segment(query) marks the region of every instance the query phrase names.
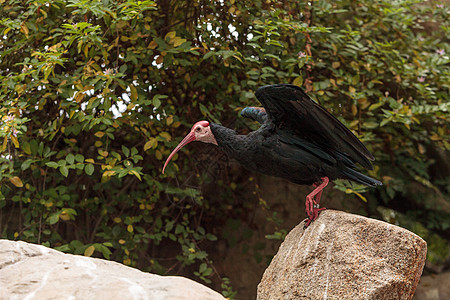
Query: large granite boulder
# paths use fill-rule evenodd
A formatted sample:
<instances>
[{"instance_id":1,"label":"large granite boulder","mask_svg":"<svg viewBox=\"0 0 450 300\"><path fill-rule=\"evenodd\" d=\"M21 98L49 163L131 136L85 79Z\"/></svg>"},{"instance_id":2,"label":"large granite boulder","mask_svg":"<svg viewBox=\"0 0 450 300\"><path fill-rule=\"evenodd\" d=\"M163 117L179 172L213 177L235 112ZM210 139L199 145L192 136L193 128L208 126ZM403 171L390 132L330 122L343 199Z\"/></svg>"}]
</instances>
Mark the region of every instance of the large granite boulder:
<instances>
[{"instance_id":1,"label":"large granite boulder","mask_svg":"<svg viewBox=\"0 0 450 300\"><path fill-rule=\"evenodd\" d=\"M39 245L5 240L0 240L0 299L17 300L76 299L97 299L101 300L128 299L138 300L142 299L155 300L190 300L194 299L225 300L220 294L198 283L186 278L173 276L161 276L143 272L118 263L94 258L66 254Z\"/></svg>"},{"instance_id":2,"label":"large granite boulder","mask_svg":"<svg viewBox=\"0 0 450 300\"><path fill-rule=\"evenodd\" d=\"M257 299L371 299L375 300L388 299L408 299L412 298L422 272L426 257L426 242L416 235L402 228L380 221L338 211L326 210L321 213L320 217L304 231L304 223L300 224L289 233L270 265L266 270L258 287Z\"/></svg>"}]
</instances>

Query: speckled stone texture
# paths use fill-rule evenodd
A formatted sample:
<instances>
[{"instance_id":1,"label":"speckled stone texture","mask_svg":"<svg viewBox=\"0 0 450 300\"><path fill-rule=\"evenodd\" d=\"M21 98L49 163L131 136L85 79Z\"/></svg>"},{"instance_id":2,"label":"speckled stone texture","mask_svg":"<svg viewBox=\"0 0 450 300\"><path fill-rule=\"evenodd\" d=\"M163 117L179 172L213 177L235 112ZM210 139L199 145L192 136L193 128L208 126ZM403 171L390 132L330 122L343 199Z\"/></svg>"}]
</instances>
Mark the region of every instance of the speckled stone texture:
<instances>
[{"instance_id":1,"label":"speckled stone texture","mask_svg":"<svg viewBox=\"0 0 450 300\"><path fill-rule=\"evenodd\" d=\"M427 247L426 242L412 232L384 222L360 216L332 210L325 210L305 231L303 222L293 229L287 236L264 274L257 291L257 299L371 299L376 300L387 299L411 299L417 286L425 263Z\"/></svg>"},{"instance_id":2,"label":"speckled stone texture","mask_svg":"<svg viewBox=\"0 0 450 300\"><path fill-rule=\"evenodd\" d=\"M143 272L114 262L93 258L66 254L38 245L4 240L0 240L0 299L17 300L78 299L119 300L130 299L138 300L142 299L153 300L190 300L194 299L217 300L225 300L220 294L206 287L187 278L172 276L161 276Z\"/></svg>"}]
</instances>

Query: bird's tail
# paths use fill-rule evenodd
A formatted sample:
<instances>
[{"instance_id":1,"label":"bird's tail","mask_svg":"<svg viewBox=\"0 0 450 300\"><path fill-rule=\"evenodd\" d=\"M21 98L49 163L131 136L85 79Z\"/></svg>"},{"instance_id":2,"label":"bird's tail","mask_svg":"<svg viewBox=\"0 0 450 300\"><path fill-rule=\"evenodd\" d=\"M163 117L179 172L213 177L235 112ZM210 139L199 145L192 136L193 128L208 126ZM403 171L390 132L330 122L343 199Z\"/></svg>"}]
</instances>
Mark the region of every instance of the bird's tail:
<instances>
[{"instance_id":1,"label":"bird's tail","mask_svg":"<svg viewBox=\"0 0 450 300\"><path fill-rule=\"evenodd\" d=\"M356 171L350 168L345 168L342 173L349 179L362 184L373 187L380 186L384 185L379 181Z\"/></svg>"}]
</instances>

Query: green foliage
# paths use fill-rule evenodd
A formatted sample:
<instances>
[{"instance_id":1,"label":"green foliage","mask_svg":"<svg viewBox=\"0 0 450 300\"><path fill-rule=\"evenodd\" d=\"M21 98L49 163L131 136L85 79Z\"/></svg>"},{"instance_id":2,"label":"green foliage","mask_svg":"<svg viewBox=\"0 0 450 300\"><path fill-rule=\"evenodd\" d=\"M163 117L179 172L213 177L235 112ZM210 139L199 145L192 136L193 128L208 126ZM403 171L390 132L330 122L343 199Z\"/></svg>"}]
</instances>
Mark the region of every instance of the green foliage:
<instances>
[{"instance_id":1,"label":"green foliage","mask_svg":"<svg viewBox=\"0 0 450 300\"><path fill-rule=\"evenodd\" d=\"M224 166L215 152L201 152L193 146L174 158L165 175L161 174L163 161L194 122L204 118L232 127L255 127L237 118L237 111L248 105L257 105L253 92L261 85L283 82L300 85L355 132L374 154L377 160L371 176L382 179L385 187L370 191L354 185L337 184L337 189L369 201L368 214L378 216L377 207L382 205L413 214L424 227L438 235L449 237L449 227L439 220L448 219L449 175L442 166L442 156L449 156L449 84L448 7L419 1L313 1L241 1L138 1L82 0L30 1L2 0L0 8L0 151L0 217L1 237L40 243L71 253L102 256L152 272L193 275L221 287L227 297L235 297L228 279L217 273L206 249L212 249L229 220L243 221L258 202L276 228L270 239L283 239L286 233L281 221L261 199L238 201L250 189L257 190L257 186L235 170L227 168L227 172L217 172ZM408 191L416 186L427 190L419 196ZM431 219L429 211L441 211L439 216ZM445 202L433 202L438 194Z\"/></svg>"}]
</instances>

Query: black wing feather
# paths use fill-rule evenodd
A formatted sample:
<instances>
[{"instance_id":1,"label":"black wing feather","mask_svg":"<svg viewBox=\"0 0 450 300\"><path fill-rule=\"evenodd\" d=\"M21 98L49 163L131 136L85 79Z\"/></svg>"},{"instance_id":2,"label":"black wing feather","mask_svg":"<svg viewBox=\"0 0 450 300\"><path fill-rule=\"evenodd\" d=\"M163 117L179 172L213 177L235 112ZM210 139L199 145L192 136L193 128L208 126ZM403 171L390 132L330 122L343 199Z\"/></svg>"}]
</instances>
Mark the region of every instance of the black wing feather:
<instances>
[{"instance_id":1,"label":"black wing feather","mask_svg":"<svg viewBox=\"0 0 450 300\"><path fill-rule=\"evenodd\" d=\"M370 160L375 160L372 155L353 133L336 118L322 107L316 103L298 86L287 84L279 84L260 87L257 91L255 95L264 107L268 118L279 128L290 131L295 135L305 140L316 144L324 149L330 149L330 151L338 151L344 153L367 169L373 169Z\"/></svg>"}]
</instances>

